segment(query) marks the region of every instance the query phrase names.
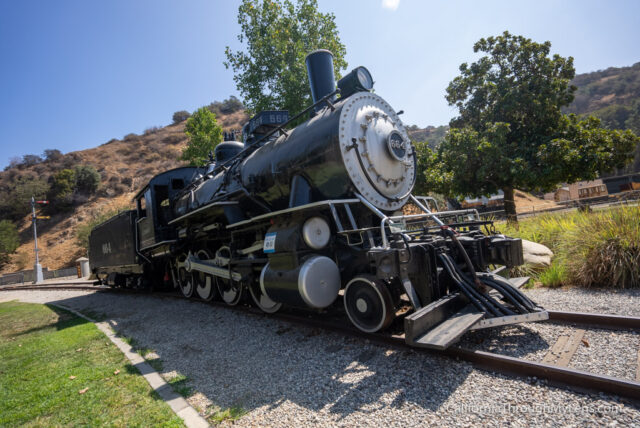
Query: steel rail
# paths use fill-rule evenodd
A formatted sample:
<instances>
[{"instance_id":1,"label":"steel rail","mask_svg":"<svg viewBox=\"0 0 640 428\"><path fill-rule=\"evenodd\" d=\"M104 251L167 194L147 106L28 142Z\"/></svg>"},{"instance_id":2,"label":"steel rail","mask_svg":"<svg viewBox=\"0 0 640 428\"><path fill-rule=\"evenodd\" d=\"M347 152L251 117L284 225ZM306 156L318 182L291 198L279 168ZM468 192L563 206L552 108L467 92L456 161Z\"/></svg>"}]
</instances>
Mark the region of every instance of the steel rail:
<instances>
[{"instance_id":1,"label":"steel rail","mask_svg":"<svg viewBox=\"0 0 640 428\"><path fill-rule=\"evenodd\" d=\"M469 362L476 368L496 373L519 377L534 377L547 380L550 385L565 388L579 392L601 392L640 401L640 382L591 373L576 369L552 365L494 353L457 347L451 347L443 351L409 346L404 339L404 335L374 334L366 333L351 327L342 322L330 319L285 313L266 314L252 306L229 306L221 302L207 302L216 306L260 316L268 316L273 319L359 338L378 344L427 354L445 356ZM569 312L549 311L549 315L552 322L581 324L597 327L628 329L637 329L640 324L640 318L610 315ZM122 293L144 294L140 291L96 286L17 286L8 288L3 286L0 291L21 290L85 290ZM149 295L161 297L185 298L177 293L154 293Z\"/></svg>"},{"instance_id":2,"label":"steel rail","mask_svg":"<svg viewBox=\"0 0 640 428\"><path fill-rule=\"evenodd\" d=\"M632 330L636 330L640 331L640 317L590 313L555 311L548 311L549 318L548 322L557 323L577 324L592 327L609 329Z\"/></svg>"}]
</instances>

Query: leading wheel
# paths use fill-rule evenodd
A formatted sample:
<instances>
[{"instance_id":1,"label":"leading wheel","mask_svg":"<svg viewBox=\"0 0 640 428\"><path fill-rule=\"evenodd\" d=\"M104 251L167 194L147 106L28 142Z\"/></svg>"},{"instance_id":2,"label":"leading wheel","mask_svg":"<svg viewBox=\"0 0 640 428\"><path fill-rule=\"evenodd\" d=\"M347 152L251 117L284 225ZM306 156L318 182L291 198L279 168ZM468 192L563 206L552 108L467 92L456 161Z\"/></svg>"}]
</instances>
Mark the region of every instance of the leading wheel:
<instances>
[{"instance_id":1,"label":"leading wheel","mask_svg":"<svg viewBox=\"0 0 640 428\"><path fill-rule=\"evenodd\" d=\"M243 292L243 286L239 281L235 281L231 279L227 279L219 277L216 277L216 283L218 291L223 301L230 306L235 306L241 301ZM221 267L228 268L229 262L231 257L231 253L229 247L223 245L216 253L216 264Z\"/></svg>"},{"instance_id":2,"label":"leading wheel","mask_svg":"<svg viewBox=\"0 0 640 428\"><path fill-rule=\"evenodd\" d=\"M371 275L362 275L352 279L347 285L344 291L344 303L346 312L351 322L360 330L370 333L379 331L389 326L393 320L395 315L393 303L390 292L382 281Z\"/></svg>"},{"instance_id":3,"label":"leading wheel","mask_svg":"<svg viewBox=\"0 0 640 428\"><path fill-rule=\"evenodd\" d=\"M177 278L178 284L183 295L188 298L192 297L195 289L194 283L194 279L192 274L185 269L185 263L187 256L184 252L176 258L176 262Z\"/></svg>"},{"instance_id":4,"label":"leading wheel","mask_svg":"<svg viewBox=\"0 0 640 428\"><path fill-rule=\"evenodd\" d=\"M205 301L211 301L217 296L217 289L214 277L211 275L196 271L193 271L192 274L196 287L195 291L198 296ZM203 249L196 252L195 257L200 260L208 260L212 259L211 254L207 250Z\"/></svg>"}]
</instances>

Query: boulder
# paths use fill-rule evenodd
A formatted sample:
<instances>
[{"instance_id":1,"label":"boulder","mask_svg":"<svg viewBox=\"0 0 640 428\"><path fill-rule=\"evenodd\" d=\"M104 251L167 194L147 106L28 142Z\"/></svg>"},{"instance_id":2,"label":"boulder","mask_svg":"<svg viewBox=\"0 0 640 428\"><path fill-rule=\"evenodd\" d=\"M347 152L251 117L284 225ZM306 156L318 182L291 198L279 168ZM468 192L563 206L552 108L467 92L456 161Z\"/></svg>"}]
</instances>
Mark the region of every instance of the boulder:
<instances>
[{"instance_id":1,"label":"boulder","mask_svg":"<svg viewBox=\"0 0 640 428\"><path fill-rule=\"evenodd\" d=\"M522 238L523 256L525 264L529 264L535 267L547 267L551 265L551 259L553 256L553 252L547 247L541 244L526 240Z\"/></svg>"}]
</instances>

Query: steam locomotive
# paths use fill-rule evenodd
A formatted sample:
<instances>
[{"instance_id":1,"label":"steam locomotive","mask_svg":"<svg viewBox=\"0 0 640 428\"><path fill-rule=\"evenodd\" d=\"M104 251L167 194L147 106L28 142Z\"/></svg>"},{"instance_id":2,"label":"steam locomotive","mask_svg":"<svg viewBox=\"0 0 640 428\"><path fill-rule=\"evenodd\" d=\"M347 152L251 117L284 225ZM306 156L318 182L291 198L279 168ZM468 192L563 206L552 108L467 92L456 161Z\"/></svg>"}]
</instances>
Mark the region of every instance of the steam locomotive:
<instances>
[{"instance_id":1,"label":"steam locomotive","mask_svg":"<svg viewBox=\"0 0 640 428\"><path fill-rule=\"evenodd\" d=\"M442 349L456 341L465 331L505 324L547 319L548 313L519 291L517 285L527 279L507 279L491 271L497 266L513 267L523 263L521 241L495 233L491 222L481 220L474 210L432 212L433 199L413 195L417 165L415 150L397 113L383 98L373 92L373 79L366 67L358 67L335 83L332 54L324 49L310 53L306 59L313 104L292 118L287 111L262 111L243 126L243 142L225 141L215 147L215 158L204 168L181 167L155 176L134 198L136 207L94 228L89 239L90 264L95 275L112 286L134 287L148 284L178 288L185 297L196 297L208 301L216 298L235 306L247 296L265 313L277 312L283 305L323 312L329 308L343 309L352 324L366 333L386 329L398 316L403 318L406 341L412 345ZM289 124L305 119L303 123L289 130Z\"/></svg>"}]
</instances>

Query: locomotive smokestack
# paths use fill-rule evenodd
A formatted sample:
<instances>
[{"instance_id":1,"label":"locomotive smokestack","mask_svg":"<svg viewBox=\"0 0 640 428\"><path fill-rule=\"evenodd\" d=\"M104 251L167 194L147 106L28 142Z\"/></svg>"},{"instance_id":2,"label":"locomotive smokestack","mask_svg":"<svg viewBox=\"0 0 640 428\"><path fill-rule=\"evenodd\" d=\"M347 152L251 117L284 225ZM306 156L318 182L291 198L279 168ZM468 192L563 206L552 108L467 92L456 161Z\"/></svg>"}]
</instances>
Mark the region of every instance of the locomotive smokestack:
<instances>
[{"instance_id":1,"label":"locomotive smokestack","mask_svg":"<svg viewBox=\"0 0 640 428\"><path fill-rule=\"evenodd\" d=\"M333 63L333 55L329 50L319 49L306 56L306 63L313 102L315 103L322 98L335 91L336 86L335 81ZM315 108L316 112L325 106L321 105Z\"/></svg>"}]
</instances>

